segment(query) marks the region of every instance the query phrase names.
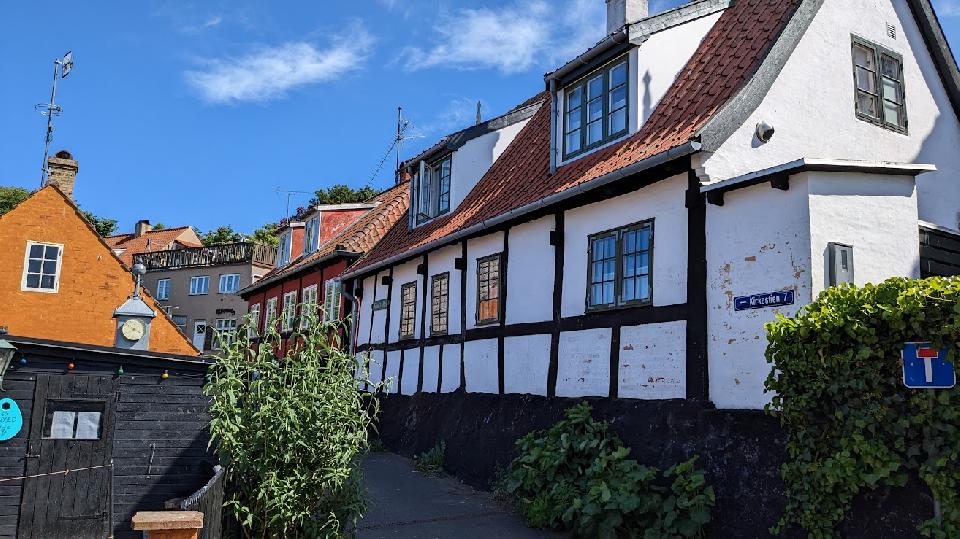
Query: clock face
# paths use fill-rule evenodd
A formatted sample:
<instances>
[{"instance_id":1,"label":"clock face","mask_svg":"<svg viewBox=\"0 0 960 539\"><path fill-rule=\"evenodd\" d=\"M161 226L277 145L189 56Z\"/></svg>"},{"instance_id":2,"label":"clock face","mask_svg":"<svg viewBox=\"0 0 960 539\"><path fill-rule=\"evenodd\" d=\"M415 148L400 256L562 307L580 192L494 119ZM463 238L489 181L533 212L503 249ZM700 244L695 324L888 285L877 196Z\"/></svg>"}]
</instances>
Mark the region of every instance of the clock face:
<instances>
[{"instance_id":1,"label":"clock face","mask_svg":"<svg viewBox=\"0 0 960 539\"><path fill-rule=\"evenodd\" d=\"M145 335L145 326L140 320L132 319L128 319L121 325L121 332L124 338L130 341L138 341Z\"/></svg>"}]
</instances>

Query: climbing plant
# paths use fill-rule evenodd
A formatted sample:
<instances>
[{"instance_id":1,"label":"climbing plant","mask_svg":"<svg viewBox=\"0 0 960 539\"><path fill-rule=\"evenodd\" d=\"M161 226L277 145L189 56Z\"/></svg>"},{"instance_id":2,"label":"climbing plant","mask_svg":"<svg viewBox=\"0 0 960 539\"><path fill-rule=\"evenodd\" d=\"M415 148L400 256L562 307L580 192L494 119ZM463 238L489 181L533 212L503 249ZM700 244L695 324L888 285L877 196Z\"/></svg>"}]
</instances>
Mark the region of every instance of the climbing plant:
<instances>
[{"instance_id":1,"label":"climbing plant","mask_svg":"<svg viewBox=\"0 0 960 539\"><path fill-rule=\"evenodd\" d=\"M368 366L340 349L341 322L321 324L314 316L287 338L281 338L271 326L257 344L244 327L231 339L218 338L224 351L213 366L205 390L211 397L210 429L219 457L228 468L228 494L225 506L235 516L245 537L307 538L340 536L361 514L364 507L359 471L359 459L367 448L367 433L378 407L371 393L358 392L358 381L368 381ZM289 347L278 355L282 342Z\"/></svg>"},{"instance_id":2,"label":"climbing plant","mask_svg":"<svg viewBox=\"0 0 960 539\"><path fill-rule=\"evenodd\" d=\"M774 365L765 387L775 393L767 409L777 415L786 431L788 459L781 469L788 496L786 509L774 533L785 533L792 525L804 528L813 537L833 537L858 492L883 486L903 486L913 473L928 485L943 514L919 525L919 531L930 538L960 537L960 390L905 389L902 380L901 350L905 342L930 342L936 347L949 346L951 359L960 343L960 279L931 278L922 280L892 279L877 285L835 287L827 290L793 317L781 317L767 325L768 337L767 360Z\"/></svg>"}]
</instances>

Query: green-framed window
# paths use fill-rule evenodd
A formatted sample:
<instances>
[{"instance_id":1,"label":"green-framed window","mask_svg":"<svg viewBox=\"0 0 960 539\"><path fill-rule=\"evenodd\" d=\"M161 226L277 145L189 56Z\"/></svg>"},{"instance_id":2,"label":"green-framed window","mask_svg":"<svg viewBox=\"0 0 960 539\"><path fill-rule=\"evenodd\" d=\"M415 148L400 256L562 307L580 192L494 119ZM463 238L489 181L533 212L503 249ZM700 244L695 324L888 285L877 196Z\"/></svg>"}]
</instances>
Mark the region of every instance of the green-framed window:
<instances>
[{"instance_id":1,"label":"green-framed window","mask_svg":"<svg viewBox=\"0 0 960 539\"><path fill-rule=\"evenodd\" d=\"M852 42L852 54L855 91L855 110L858 118L901 133L907 133L907 116L905 104L905 94L902 56L885 48L853 35Z\"/></svg>"},{"instance_id":2,"label":"green-framed window","mask_svg":"<svg viewBox=\"0 0 960 539\"><path fill-rule=\"evenodd\" d=\"M421 224L429 221L438 216L449 212L451 196L452 154L449 154L431 163L421 162L420 171L414 176L412 201L414 207L415 222L412 224Z\"/></svg>"},{"instance_id":3,"label":"green-framed window","mask_svg":"<svg viewBox=\"0 0 960 539\"><path fill-rule=\"evenodd\" d=\"M602 232L589 237L587 296L586 301L588 310L599 310L624 306L649 304L652 300L653 221L644 221L623 227Z\"/></svg>"},{"instance_id":4,"label":"green-framed window","mask_svg":"<svg viewBox=\"0 0 960 539\"><path fill-rule=\"evenodd\" d=\"M564 91L563 128L564 159L573 157L623 135L628 131L629 92L627 56L624 56L607 64L602 68L565 87Z\"/></svg>"}]
</instances>

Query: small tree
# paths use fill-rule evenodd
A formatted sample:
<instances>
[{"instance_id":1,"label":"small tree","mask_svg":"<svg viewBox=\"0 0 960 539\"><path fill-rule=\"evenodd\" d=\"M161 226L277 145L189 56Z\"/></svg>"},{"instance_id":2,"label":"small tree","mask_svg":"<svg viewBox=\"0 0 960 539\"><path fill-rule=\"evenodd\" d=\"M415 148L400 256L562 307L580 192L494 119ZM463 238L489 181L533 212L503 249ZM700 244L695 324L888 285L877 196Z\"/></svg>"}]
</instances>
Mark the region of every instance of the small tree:
<instances>
[{"instance_id":1,"label":"small tree","mask_svg":"<svg viewBox=\"0 0 960 539\"><path fill-rule=\"evenodd\" d=\"M336 184L328 188L316 190L314 198L310 202L310 206L321 204L337 204L358 203L367 201L379 194L377 190L370 186L365 186L358 188L352 188L344 184Z\"/></svg>"},{"instance_id":2,"label":"small tree","mask_svg":"<svg viewBox=\"0 0 960 539\"><path fill-rule=\"evenodd\" d=\"M206 391L211 397L211 434L221 460L228 468L228 499L225 505L237 517L245 537L273 538L334 537L359 518L364 508L358 461L367 448L367 432L376 414L377 402L371 394L358 391L358 383L368 381L368 364L341 350L338 336L344 325L340 322L321 324L313 318L286 341L291 344L284 357L278 357L281 339L271 327L257 346L242 327L232 342L222 342L224 352L213 367Z\"/></svg>"},{"instance_id":3,"label":"small tree","mask_svg":"<svg viewBox=\"0 0 960 539\"><path fill-rule=\"evenodd\" d=\"M29 197L31 192L21 187L5 186L0 186L0 215L7 213Z\"/></svg>"},{"instance_id":4,"label":"small tree","mask_svg":"<svg viewBox=\"0 0 960 539\"><path fill-rule=\"evenodd\" d=\"M214 230L206 233L201 236L201 240L204 246L209 246L232 243L238 242L243 240L243 235L233 229L228 225L221 226Z\"/></svg>"}]
</instances>

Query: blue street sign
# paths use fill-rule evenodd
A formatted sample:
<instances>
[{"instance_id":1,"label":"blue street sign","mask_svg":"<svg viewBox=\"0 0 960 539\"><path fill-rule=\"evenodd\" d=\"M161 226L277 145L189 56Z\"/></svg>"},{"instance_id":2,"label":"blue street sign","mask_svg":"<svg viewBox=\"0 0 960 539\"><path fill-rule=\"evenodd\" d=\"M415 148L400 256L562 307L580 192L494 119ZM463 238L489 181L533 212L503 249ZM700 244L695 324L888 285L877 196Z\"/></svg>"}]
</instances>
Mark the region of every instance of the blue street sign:
<instances>
[{"instance_id":1,"label":"blue street sign","mask_svg":"<svg viewBox=\"0 0 960 539\"><path fill-rule=\"evenodd\" d=\"M735 311L739 311L784 306L794 304L795 298L795 292L791 290L783 291L746 296L734 297L734 303Z\"/></svg>"},{"instance_id":2,"label":"blue street sign","mask_svg":"<svg viewBox=\"0 0 960 539\"><path fill-rule=\"evenodd\" d=\"M905 343L902 351L903 365L903 382L906 387L920 389L946 389L953 388L956 384L956 376L953 363L946 359L948 350L945 348L937 350L929 343Z\"/></svg>"}]
</instances>

